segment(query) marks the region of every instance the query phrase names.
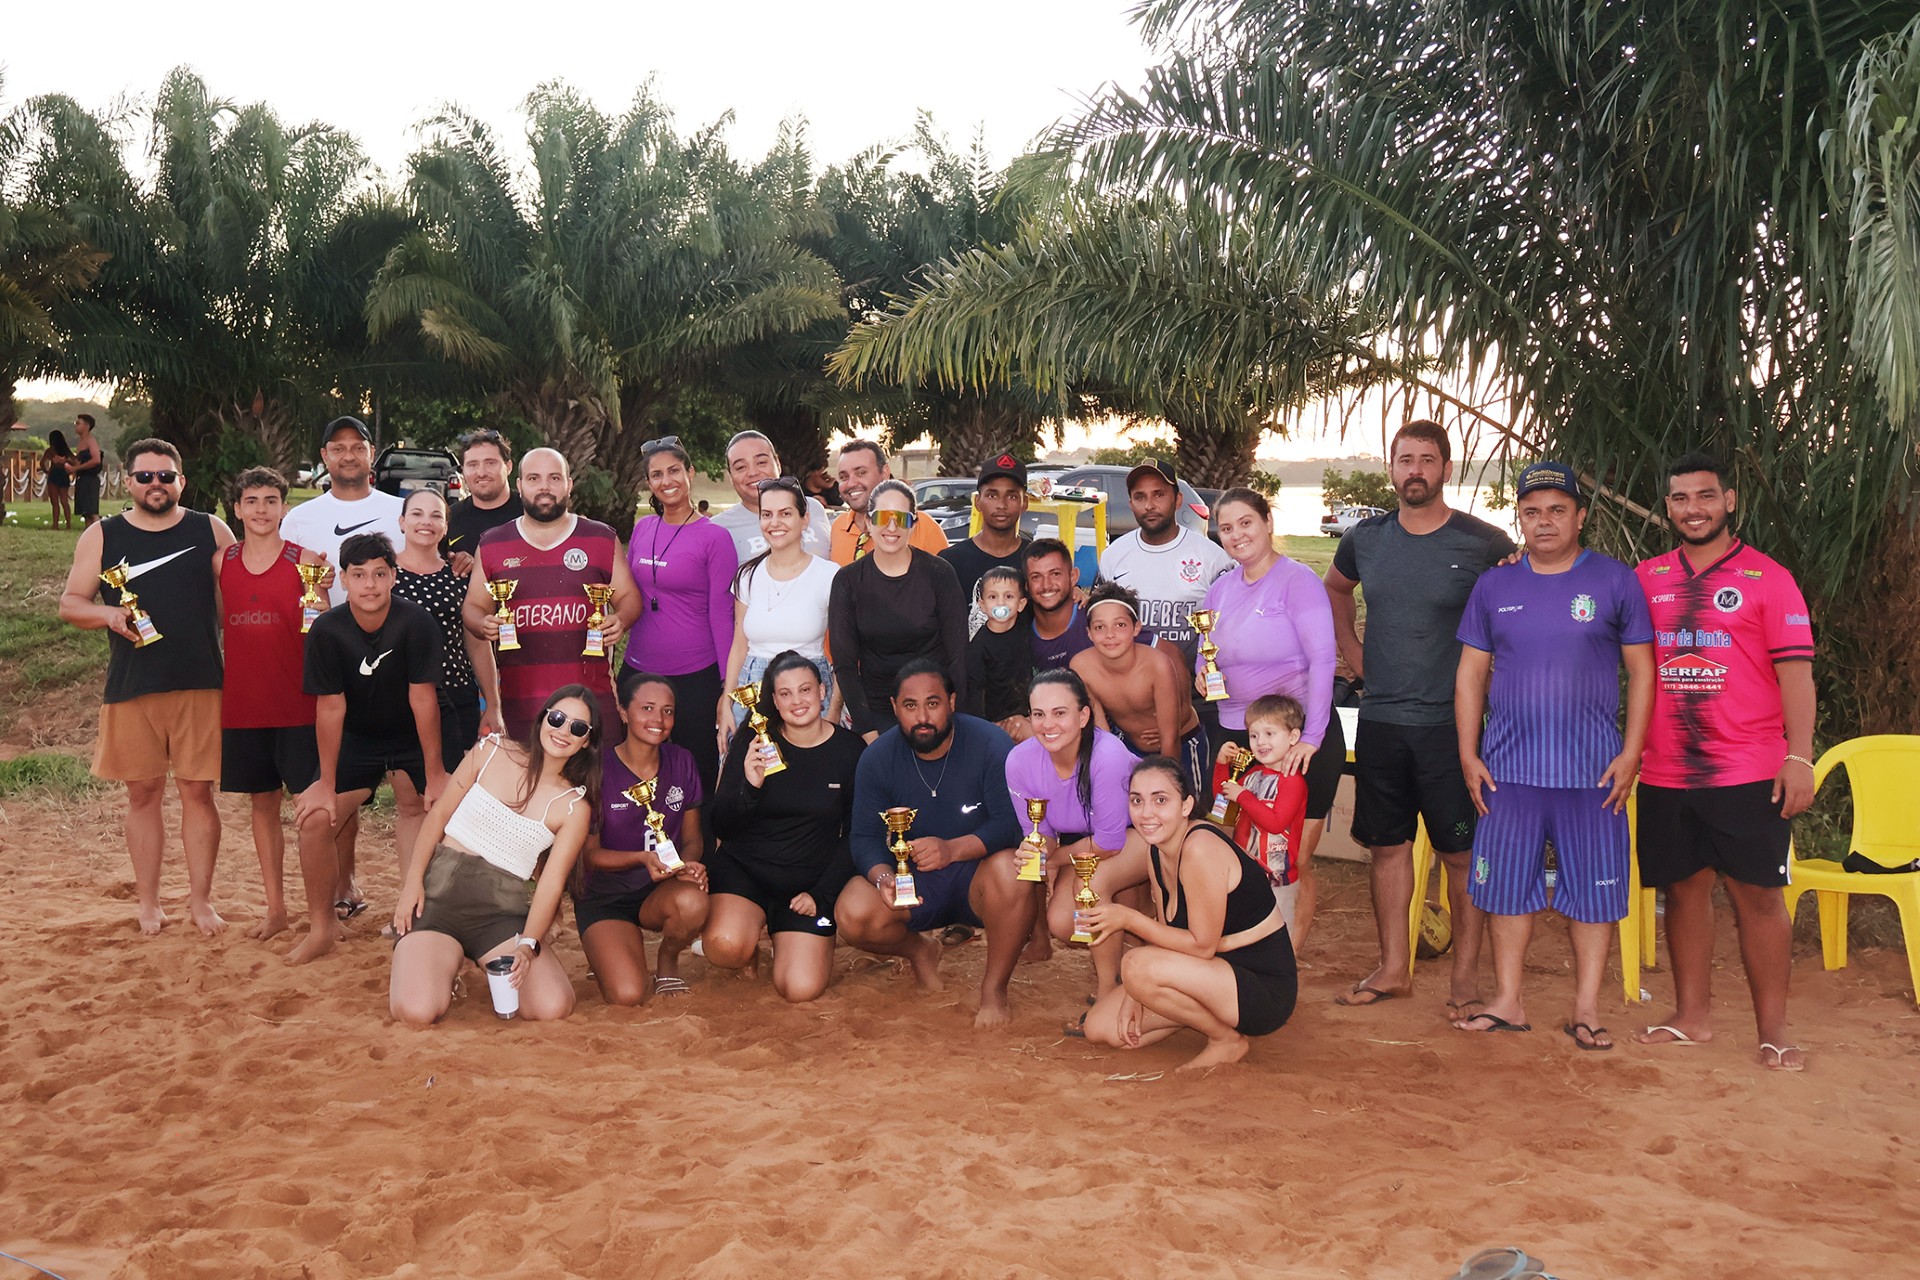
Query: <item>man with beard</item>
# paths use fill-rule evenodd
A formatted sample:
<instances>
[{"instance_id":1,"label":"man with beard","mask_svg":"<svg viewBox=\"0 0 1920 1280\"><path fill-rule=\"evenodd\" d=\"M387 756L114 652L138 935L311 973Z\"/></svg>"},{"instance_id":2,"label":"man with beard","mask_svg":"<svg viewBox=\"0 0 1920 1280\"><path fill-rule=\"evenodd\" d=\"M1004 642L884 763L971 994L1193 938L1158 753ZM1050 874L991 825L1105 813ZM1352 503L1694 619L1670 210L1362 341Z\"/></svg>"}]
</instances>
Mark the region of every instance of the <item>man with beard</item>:
<instances>
[{"instance_id":1,"label":"man with beard","mask_svg":"<svg viewBox=\"0 0 1920 1280\"><path fill-rule=\"evenodd\" d=\"M467 496L452 506L448 514L444 550L454 575L464 577L471 572L475 550L483 534L519 518L523 513L522 501L510 486L513 468L511 446L501 433L486 427L463 434L457 442L462 462L461 477Z\"/></svg>"},{"instance_id":2,"label":"man with beard","mask_svg":"<svg viewBox=\"0 0 1920 1280\"><path fill-rule=\"evenodd\" d=\"M342 416L325 425L320 435L321 460L331 481L329 491L290 508L282 520L281 537L314 553L322 563L337 567L340 543L353 534L383 534L397 553L406 543L399 523L404 504L401 498L372 488L373 439L371 430L358 417ZM330 604L336 607L346 602L346 589L336 573L329 580Z\"/></svg>"},{"instance_id":3,"label":"man with beard","mask_svg":"<svg viewBox=\"0 0 1920 1280\"><path fill-rule=\"evenodd\" d=\"M1078 570L1066 545L1057 539L1037 539L1028 546L1025 564L1025 577L1029 603L1035 673L1068 667L1074 656L1091 646L1086 620L1077 594Z\"/></svg>"},{"instance_id":4,"label":"man with beard","mask_svg":"<svg viewBox=\"0 0 1920 1280\"><path fill-rule=\"evenodd\" d=\"M515 582L508 604L520 647L497 652L497 687L485 691L489 707L498 707L508 736L524 741L548 695L561 686L577 682L592 690L600 707L604 744L610 746L625 738L609 673L619 637L640 613L639 594L612 527L569 512L572 481L567 462L557 450L543 447L530 451L522 461L519 491L524 511L521 517L482 534L463 609L467 630L493 644L500 639L499 607L488 590L488 581ZM584 585L611 583L615 591L603 628L604 658L583 655L591 606Z\"/></svg>"},{"instance_id":5,"label":"man with beard","mask_svg":"<svg viewBox=\"0 0 1920 1280\"><path fill-rule=\"evenodd\" d=\"M728 478L740 501L713 519L732 536L741 564L768 549L759 524L759 483L780 477L780 462L769 438L761 432L750 430L737 433L728 443L725 453ZM801 542L806 552L826 558L830 548L830 528L825 508L816 497L807 498L807 522Z\"/></svg>"},{"instance_id":6,"label":"man with beard","mask_svg":"<svg viewBox=\"0 0 1920 1280\"><path fill-rule=\"evenodd\" d=\"M834 911L843 941L869 952L908 959L921 990L942 990L938 967L943 946L927 932L955 924L986 929L987 947L976 1027L1004 1027L1010 1016L1007 985L1037 915L1037 895L1017 878L1016 850L1022 831L1006 784L1005 763L1013 741L992 723L955 712L953 679L939 663L921 658L907 664L896 677L892 704L897 724L875 740L861 756L855 782L850 851L859 876L843 888ZM896 862L881 813L899 806L917 811L907 838L912 851L910 864L921 905L894 906Z\"/></svg>"},{"instance_id":7,"label":"man with beard","mask_svg":"<svg viewBox=\"0 0 1920 1280\"><path fill-rule=\"evenodd\" d=\"M1137 529L1112 541L1100 559L1100 577L1128 588L1138 596L1141 630L1178 646L1186 668L1194 663L1197 640L1190 621L1191 610L1201 605L1212 582L1234 564L1223 548L1204 535L1182 526L1176 517L1182 503L1175 470L1170 462L1151 458L1128 473L1125 481Z\"/></svg>"},{"instance_id":8,"label":"man with beard","mask_svg":"<svg viewBox=\"0 0 1920 1280\"><path fill-rule=\"evenodd\" d=\"M135 875L139 927L144 934L158 934L168 920L159 900L165 833L161 807L170 770L181 801L183 843L188 871L190 916L203 933L213 937L226 927L210 900L221 829L212 791L220 775L220 713L223 676L214 556L236 540L226 524L178 505L185 483L180 453L172 443L149 438L132 444L126 456L131 509L83 530L59 604L61 620L85 630L109 629L109 661L92 773L126 785L125 841ZM123 564L142 615L137 622L120 590L102 585L101 570Z\"/></svg>"},{"instance_id":9,"label":"man with beard","mask_svg":"<svg viewBox=\"0 0 1920 1280\"><path fill-rule=\"evenodd\" d=\"M964 597L972 603L980 580L992 567L1009 566L1024 574L1028 543L1019 526L1028 506L1026 464L1005 451L981 463L973 502L981 517L981 532L954 544L939 553L955 570Z\"/></svg>"},{"instance_id":10,"label":"man with beard","mask_svg":"<svg viewBox=\"0 0 1920 1280\"><path fill-rule=\"evenodd\" d=\"M1726 468L1706 455L1691 452L1672 463L1665 507L1681 546L1637 566L1638 579L1650 602L1657 672L1651 725L1643 758L1637 824L1642 882L1666 890L1666 924L1676 996L1675 1014L1635 1037L1642 1044L1690 1044L1709 1040L1710 987L1714 942L1713 896L1716 880L1724 885L1735 909L1740 948L1754 1007L1762 1065L1775 1070L1802 1071L1806 1055L1789 1039L1786 1016L1792 927L1780 890L1789 878L1790 819L1808 808L1814 796L1812 738L1816 712L1810 615L1795 580L1782 566L1738 540L1729 529L1737 497Z\"/></svg>"},{"instance_id":11,"label":"man with beard","mask_svg":"<svg viewBox=\"0 0 1920 1280\"><path fill-rule=\"evenodd\" d=\"M834 520L830 528L830 558L837 564L845 566L872 550L872 536L867 505L873 488L892 477L885 453L875 442L856 440L840 450L836 461L838 487L847 507L847 514ZM923 513L915 512L909 534L909 545L937 556L946 551L949 544L937 521Z\"/></svg>"},{"instance_id":12,"label":"man with beard","mask_svg":"<svg viewBox=\"0 0 1920 1280\"><path fill-rule=\"evenodd\" d=\"M1443 487L1451 475L1450 444L1442 426L1418 419L1395 434L1389 453L1389 474L1399 499L1399 509L1362 521L1346 533L1325 576L1340 653L1357 678L1366 680L1355 750L1355 840L1372 848L1370 879L1380 958L1377 968L1336 1000L1343 1005L1363 1006L1411 993L1408 927L1413 883L1411 844L1423 816L1431 844L1448 866L1454 949L1449 1016L1464 1019L1479 1007L1477 970L1484 917L1467 892L1477 812L1463 780L1454 721L1454 691L1461 644L1453 637L1479 575L1516 550L1512 540L1497 528L1447 507ZM1368 611L1364 649L1357 630L1356 587L1364 590Z\"/></svg>"}]
</instances>

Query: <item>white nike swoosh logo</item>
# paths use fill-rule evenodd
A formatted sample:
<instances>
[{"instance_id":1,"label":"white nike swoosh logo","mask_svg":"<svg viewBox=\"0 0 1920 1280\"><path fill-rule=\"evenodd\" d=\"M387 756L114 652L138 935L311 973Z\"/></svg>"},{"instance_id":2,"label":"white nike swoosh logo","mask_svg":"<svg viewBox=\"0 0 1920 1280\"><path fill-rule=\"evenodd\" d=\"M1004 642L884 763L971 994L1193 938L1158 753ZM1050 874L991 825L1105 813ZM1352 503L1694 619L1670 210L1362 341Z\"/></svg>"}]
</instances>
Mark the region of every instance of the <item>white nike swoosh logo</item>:
<instances>
[{"instance_id":1,"label":"white nike swoosh logo","mask_svg":"<svg viewBox=\"0 0 1920 1280\"><path fill-rule=\"evenodd\" d=\"M393 650L389 649L370 661L363 658L360 664L360 673L364 676L372 676L380 664Z\"/></svg>"},{"instance_id":2,"label":"white nike swoosh logo","mask_svg":"<svg viewBox=\"0 0 1920 1280\"><path fill-rule=\"evenodd\" d=\"M189 552L194 548L188 547L157 559L129 567L127 575L129 581L174 559Z\"/></svg>"},{"instance_id":3,"label":"white nike swoosh logo","mask_svg":"<svg viewBox=\"0 0 1920 1280\"><path fill-rule=\"evenodd\" d=\"M971 813L981 807L980 803L976 803L971 805L962 805L960 811L963 815Z\"/></svg>"}]
</instances>

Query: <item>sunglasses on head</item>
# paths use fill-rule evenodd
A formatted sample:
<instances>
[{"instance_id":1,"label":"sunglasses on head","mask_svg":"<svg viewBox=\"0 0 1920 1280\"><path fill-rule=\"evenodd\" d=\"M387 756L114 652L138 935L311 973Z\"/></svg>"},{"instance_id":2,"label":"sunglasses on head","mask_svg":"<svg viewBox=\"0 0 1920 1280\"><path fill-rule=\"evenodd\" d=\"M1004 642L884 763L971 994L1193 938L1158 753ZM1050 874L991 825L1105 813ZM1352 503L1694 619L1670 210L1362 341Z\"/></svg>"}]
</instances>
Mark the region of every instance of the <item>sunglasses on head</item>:
<instances>
[{"instance_id":1,"label":"sunglasses on head","mask_svg":"<svg viewBox=\"0 0 1920 1280\"><path fill-rule=\"evenodd\" d=\"M164 484L173 484L179 477L179 473L173 469L155 471L143 470L133 472L132 477L136 482L144 485L157 483Z\"/></svg>"},{"instance_id":2,"label":"sunglasses on head","mask_svg":"<svg viewBox=\"0 0 1920 1280\"><path fill-rule=\"evenodd\" d=\"M676 450L685 451L680 439L676 434L643 442L641 449L643 456L662 450Z\"/></svg>"},{"instance_id":3,"label":"sunglasses on head","mask_svg":"<svg viewBox=\"0 0 1920 1280\"><path fill-rule=\"evenodd\" d=\"M804 503L805 493L799 481L795 477L785 476L756 482L756 491L763 494L773 489L782 489L792 493Z\"/></svg>"},{"instance_id":4,"label":"sunglasses on head","mask_svg":"<svg viewBox=\"0 0 1920 1280\"><path fill-rule=\"evenodd\" d=\"M873 513L871 520L876 528L908 529L912 521L912 513L903 510L883 509Z\"/></svg>"},{"instance_id":5,"label":"sunglasses on head","mask_svg":"<svg viewBox=\"0 0 1920 1280\"><path fill-rule=\"evenodd\" d=\"M592 727L589 722L571 717L562 710L556 708L548 711L544 720L549 727L558 728L566 727L574 738L585 738L590 732Z\"/></svg>"}]
</instances>

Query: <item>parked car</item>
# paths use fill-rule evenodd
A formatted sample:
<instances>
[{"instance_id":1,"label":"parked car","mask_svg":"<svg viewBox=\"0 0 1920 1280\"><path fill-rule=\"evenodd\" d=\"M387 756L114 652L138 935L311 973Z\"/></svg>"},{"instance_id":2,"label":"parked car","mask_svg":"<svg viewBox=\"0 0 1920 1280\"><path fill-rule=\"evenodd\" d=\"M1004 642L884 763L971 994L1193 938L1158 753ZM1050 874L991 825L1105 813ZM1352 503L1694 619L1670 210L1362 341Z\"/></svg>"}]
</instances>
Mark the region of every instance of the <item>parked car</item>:
<instances>
[{"instance_id":1,"label":"parked car","mask_svg":"<svg viewBox=\"0 0 1920 1280\"><path fill-rule=\"evenodd\" d=\"M1384 514L1384 509L1367 506L1344 506L1329 512L1320 523L1320 529L1323 534L1330 537L1339 538L1350 528L1361 521L1377 515Z\"/></svg>"},{"instance_id":2,"label":"parked car","mask_svg":"<svg viewBox=\"0 0 1920 1280\"><path fill-rule=\"evenodd\" d=\"M451 503L463 496L458 461L447 451L443 449L388 446L376 458L373 470L373 486L381 491L401 497L414 490L425 487L437 490Z\"/></svg>"},{"instance_id":3,"label":"parked car","mask_svg":"<svg viewBox=\"0 0 1920 1280\"><path fill-rule=\"evenodd\" d=\"M976 481L967 477L935 477L911 481L917 508L936 521L950 544L965 540L969 536L968 532Z\"/></svg>"},{"instance_id":4,"label":"parked car","mask_svg":"<svg viewBox=\"0 0 1920 1280\"><path fill-rule=\"evenodd\" d=\"M1126 478L1132 468L1126 466L1089 464L1083 466L1045 469L1046 478L1054 490L1065 489L1104 494L1107 499L1107 521L1109 541L1137 530L1126 488ZM1214 536L1211 508L1191 484L1182 479L1179 483L1181 504L1177 511L1178 524L1206 536ZM1038 537L1058 537L1058 522L1029 515L1027 531ZM1030 469L1029 490L1040 491L1033 479L1034 469ZM1090 529L1090 523L1083 521L1081 527Z\"/></svg>"}]
</instances>

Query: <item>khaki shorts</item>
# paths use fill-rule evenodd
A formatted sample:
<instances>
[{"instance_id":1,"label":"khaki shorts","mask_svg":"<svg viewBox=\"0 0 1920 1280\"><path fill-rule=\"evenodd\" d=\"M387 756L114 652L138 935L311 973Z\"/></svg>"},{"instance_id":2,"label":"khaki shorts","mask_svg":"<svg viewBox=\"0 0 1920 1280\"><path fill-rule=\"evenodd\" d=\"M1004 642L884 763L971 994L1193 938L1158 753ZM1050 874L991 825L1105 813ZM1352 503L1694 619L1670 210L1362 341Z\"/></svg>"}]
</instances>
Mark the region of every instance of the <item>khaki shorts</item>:
<instances>
[{"instance_id":1,"label":"khaki shorts","mask_svg":"<svg viewBox=\"0 0 1920 1280\"><path fill-rule=\"evenodd\" d=\"M101 707L98 736L92 770L95 776L109 781L132 782L164 778L170 773L182 780L218 782L221 763L221 690L209 689L155 693Z\"/></svg>"}]
</instances>

